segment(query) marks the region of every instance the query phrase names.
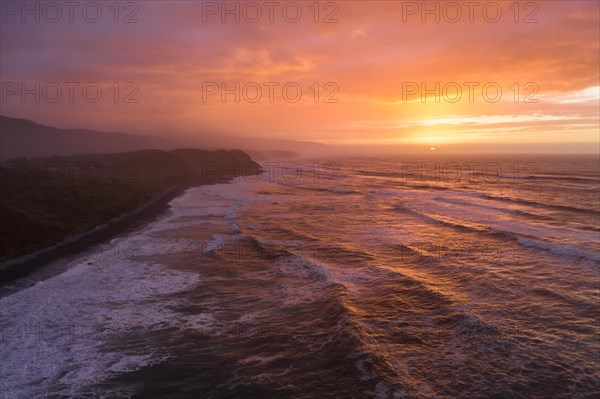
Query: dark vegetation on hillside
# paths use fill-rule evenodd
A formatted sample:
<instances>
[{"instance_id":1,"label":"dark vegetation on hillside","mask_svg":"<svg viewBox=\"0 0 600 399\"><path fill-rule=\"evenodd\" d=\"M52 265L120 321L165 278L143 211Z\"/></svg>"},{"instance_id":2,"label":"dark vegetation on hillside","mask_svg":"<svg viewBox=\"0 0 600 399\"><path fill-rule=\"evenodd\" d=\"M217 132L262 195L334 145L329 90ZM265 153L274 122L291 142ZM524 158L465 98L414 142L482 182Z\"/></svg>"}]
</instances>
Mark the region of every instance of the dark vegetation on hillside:
<instances>
[{"instance_id":1,"label":"dark vegetation on hillside","mask_svg":"<svg viewBox=\"0 0 600 399\"><path fill-rule=\"evenodd\" d=\"M3 162L0 169L0 262L56 244L69 236L87 231L114 218L127 214L169 189L228 181L237 176L260 173L260 168L242 151L209 151L193 149L182 149L173 151L147 150L123 153L44 157L28 159L18 158Z\"/></svg>"}]
</instances>

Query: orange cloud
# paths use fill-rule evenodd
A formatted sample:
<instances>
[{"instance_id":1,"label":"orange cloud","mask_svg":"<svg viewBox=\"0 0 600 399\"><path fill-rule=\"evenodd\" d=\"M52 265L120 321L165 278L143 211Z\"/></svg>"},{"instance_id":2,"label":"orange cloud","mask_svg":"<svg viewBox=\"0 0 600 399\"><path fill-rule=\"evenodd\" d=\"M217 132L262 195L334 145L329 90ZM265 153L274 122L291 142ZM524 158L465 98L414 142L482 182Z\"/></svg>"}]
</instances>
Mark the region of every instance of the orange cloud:
<instances>
[{"instance_id":1,"label":"orange cloud","mask_svg":"<svg viewBox=\"0 0 600 399\"><path fill-rule=\"evenodd\" d=\"M207 15L206 3L186 2L139 2L138 24L114 23L110 18L94 24L83 21L51 23L23 23L11 16L0 28L2 82L35 83L94 82L103 87L103 100L93 104L83 99L56 102L23 100L18 92L2 102L2 113L59 126L72 126L164 134L173 133L190 135L213 129L234 134L307 139L332 143L365 140L421 140L430 137L448 137L455 141L495 140L509 143L517 130L531 142L546 142L545 132L560 132L557 140L598 143L599 67L599 3L587 1L519 2L517 15L514 1L478 2L473 11L462 7L459 20L448 2L429 2L425 10L422 2L320 2L318 16L308 3L301 3L302 16L298 22L288 22L279 9L274 11L272 23L265 8L259 23L247 22L242 14L238 24L230 14L224 24L219 13ZM430 92L423 103L421 91L408 102L402 101L407 81L431 91L437 85L478 83L476 98L471 102L466 94L454 103L444 94L438 103ZM115 102L113 84L125 85L128 81L137 84L136 103ZM491 82L502 88L501 98L495 103L481 95L480 88ZM239 85L239 91L222 97L220 92L205 98L207 81L229 90ZM235 10L247 7L244 2L208 3ZM483 10L493 11L499 6L503 14L496 23ZM298 86L303 91L298 102L288 100ZM253 102L257 84L262 91L259 101ZM287 93L281 91L289 82L294 83Z\"/></svg>"}]
</instances>

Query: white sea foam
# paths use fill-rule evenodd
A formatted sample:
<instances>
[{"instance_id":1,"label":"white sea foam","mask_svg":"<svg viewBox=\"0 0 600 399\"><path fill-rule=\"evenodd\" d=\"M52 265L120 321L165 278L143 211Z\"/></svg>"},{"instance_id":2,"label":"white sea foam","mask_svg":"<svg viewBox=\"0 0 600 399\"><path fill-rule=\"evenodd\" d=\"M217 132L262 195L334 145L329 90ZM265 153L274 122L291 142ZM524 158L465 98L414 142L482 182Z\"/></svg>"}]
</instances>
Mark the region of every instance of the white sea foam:
<instances>
[{"instance_id":1,"label":"white sea foam","mask_svg":"<svg viewBox=\"0 0 600 399\"><path fill-rule=\"evenodd\" d=\"M210 241L205 245L203 247L203 252L207 253L216 250L223 248L227 243L235 239L235 236L222 234L221 233L217 233L212 236Z\"/></svg>"},{"instance_id":2,"label":"white sea foam","mask_svg":"<svg viewBox=\"0 0 600 399\"><path fill-rule=\"evenodd\" d=\"M215 185L192 188L170 202L171 209L161 219L126 237L111 240L97 252L72 262L67 271L0 300L2 335L0 345L1 360L0 367L2 397L16 399L55 395L80 396L98 384L118 374L130 372L162 362L172 355L146 344L143 351L114 349L120 338L135 339L145 332L154 332L169 328L198 331L212 328L218 324L210 311L200 314L188 315L173 311L186 303L173 295L194 289L200 281L197 273L174 270L147 258L156 255L172 254L202 248L206 252L220 248L236 236L218 233L213 235L207 245L189 238L172 238L165 232L187 226L197 225L200 218L205 223L228 224L235 230L240 201L251 201L256 187L241 183L239 188L232 185ZM121 391L110 393L115 397L129 397L131 393L124 387ZM253 193L239 194L250 189Z\"/></svg>"},{"instance_id":3,"label":"white sea foam","mask_svg":"<svg viewBox=\"0 0 600 399\"><path fill-rule=\"evenodd\" d=\"M211 323L210 317L195 320L183 319L171 309L181 302L171 295L193 289L199 282L197 273L176 271L162 265L136 261L130 256L180 252L194 247L196 242L158 237L143 230L135 235L112 241L104 250L84 259L76 260L68 271L0 300L2 331L0 372L1 376L0 389L4 398L27 398L57 395L80 396L81 392L117 374L132 371L164 361L169 355L147 346L142 354L134 350L120 351L112 350L110 343L117 336L130 337L140 332L182 325ZM127 395L125 386L124 392L114 393L116 397ZM135 248L128 252L121 248Z\"/></svg>"}]
</instances>

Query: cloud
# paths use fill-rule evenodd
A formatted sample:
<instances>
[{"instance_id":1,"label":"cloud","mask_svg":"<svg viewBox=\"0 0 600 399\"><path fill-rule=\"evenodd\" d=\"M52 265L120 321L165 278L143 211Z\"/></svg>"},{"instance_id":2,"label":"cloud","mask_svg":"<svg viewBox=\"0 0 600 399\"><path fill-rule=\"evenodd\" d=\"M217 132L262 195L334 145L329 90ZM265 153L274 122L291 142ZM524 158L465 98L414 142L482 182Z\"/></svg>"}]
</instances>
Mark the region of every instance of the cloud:
<instances>
[{"instance_id":1,"label":"cloud","mask_svg":"<svg viewBox=\"0 0 600 399\"><path fill-rule=\"evenodd\" d=\"M465 8L459 23L446 22L448 15L427 16L424 24L422 10L412 15L406 6L423 2L355 2L319 3L319 14L302 2L302 18L294 24L286 20L281 9L275 10L272 23L265 8L258 24L245 21L221 23L221 14L207 15L201 2L138 2L137 24L115 23L107 7L100 23L88 23L80 18L73 23L21 23L19 18L10 18L0 25L0 66L3 81L50 82L98 82L104 85L131 82L138 84L140 101L135 107L123 104L30 104L16 100L3 103L3 112L61 126L79 124L86 128L134 129L162 134L175 124L168 117L176 116L178 129L192 135L199 127L212 126L239 134L271 134L279 137L320 139L332 142L352 136L389 137L395 125L401 138L420 134L414 121L454 121L452 125L474 125L473 114L482 125L498 126L498 118L512 118L524 126L554 125L558 129L570 122L597 120L600 52L598 38L600 15L597 1L535 2L537 11L521 2L518 17L511 10L512 1L494 2L502 7L503 17L496 23L488 22L482 15L483 2L469 22ZM405 82L425 83L429 87L450 82L498 82L508 94L497 105L479 102L402 104L399 100ZM233 83L298 82L303 88L302 101L293 104L283 101L280 94L275 102L240 103L202 102L202 83L209 81ZM510 87L516 82L522 87L529 82L537 84L539 104L510 104ZM328 81L337 84L336 104L322 102L331 91L323 90ZM531 140L543 140L536 129L530 129ZM538 23L523 23L531 13ZM588 132L589 140L596 141L593 127ZM354 121L371 121L365 127ZM111 123L104 122L109 111ZM339 22L324 23L328 18Z\"/></svg>"}]
</instances>

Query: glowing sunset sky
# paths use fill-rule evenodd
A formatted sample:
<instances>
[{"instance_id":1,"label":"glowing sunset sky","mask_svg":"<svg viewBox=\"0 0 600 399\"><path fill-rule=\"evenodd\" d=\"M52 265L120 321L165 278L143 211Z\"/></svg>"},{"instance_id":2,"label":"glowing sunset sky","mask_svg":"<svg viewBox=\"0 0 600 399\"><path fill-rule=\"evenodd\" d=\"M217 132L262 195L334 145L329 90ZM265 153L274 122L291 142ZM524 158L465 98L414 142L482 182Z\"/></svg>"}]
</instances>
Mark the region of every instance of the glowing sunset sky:
<instances>
[{"instance_id":1,"label":"glowing sunset sky","mask_svg":"<svg viewBox=\"0 0 600 399\"><path fill-rule=\"evenodd\" d=\"M122 3L118 16L108 3L101 3L102 16L95 24L82 17L82 6L73 10L73 23L63 5L61 18L55 24L56 10L39 8L40 22L35 21L36 15L24 14L19 2L3 4L1 34L2 114L60 127L77 127L138 133L193 135L208 131L239 135L308 140L332 144L415 144L440 147L449 144L519 143L534 149L536 144L554 143L598 151L599 136L599 3L595 1L551 1L521 2L516 9L513 2L456 2L447 7L448 2L427 2L433 13L423 15L422 2L320 2L318 17L313 2L299 2L303 15L293 24L296 10L286 2L275 2L272 17L263 1L255 8L238 2L240 22L232 14L221 16L222 7L235 10L236 3L152 2ZM47 86L47 97L54 97L51 81L63 87L62 97L55 103L29 95L20 92L22 82L34 89L34 81ZM80 87L94 81L102 88L102 97L96 104L83 99ZM281 88L291 82L303 89L299 102L285 101ZM222 84L233 90L239 82L241 100L236 103L233 93L221 101L221 93L207 93ZM449 91L436 102L433 93L422 99L421 84L433 91L437 83ZM71 102L64 82L79 82ZM124 97L137 86L136 103L124 103ZM120 99L114 102L114 82L119 82ZM337 87L334 103L323 102ZM263 15L256 24L247 19L255 19L258 7ZM262 96L254 103L256 87L261 86ZM319 103L315 103L315 82L319 84ZM272 81L273 99L269 100L269 86L263 83ZM456 98L456 86L462 89L462 98ZM85 9L92 20L96 10ZM488 84L487 101L481 89ZM122 23L129 16L138 23ZM287 95L295 96L295 87L290 87ZM503 13L495 23L497 9ZM136 83L124 90L127 81Z\"/></svg>"}]
</instances>

